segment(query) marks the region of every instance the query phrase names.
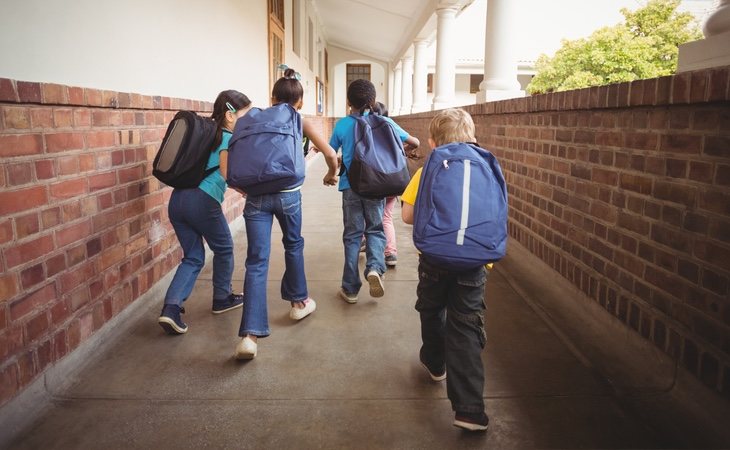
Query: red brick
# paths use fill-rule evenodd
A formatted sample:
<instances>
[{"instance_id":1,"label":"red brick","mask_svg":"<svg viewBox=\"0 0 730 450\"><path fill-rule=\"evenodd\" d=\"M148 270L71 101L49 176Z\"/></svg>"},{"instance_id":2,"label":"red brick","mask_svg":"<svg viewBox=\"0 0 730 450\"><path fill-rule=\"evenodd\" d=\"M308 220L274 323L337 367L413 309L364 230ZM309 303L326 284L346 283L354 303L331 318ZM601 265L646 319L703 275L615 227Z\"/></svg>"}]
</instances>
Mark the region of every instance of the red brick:
<instances>
[{"instance_id":1,"label":"red brick","mask_svg":"<svg viewBox=\"0 0 730 450\"><path fill-rule=\"evenodd\" d=\"M706 94L708 81L707 79L709 75L708 71L704 70L692 72L691 76L690 97L690 103L696 103L704 101Z\"/></svg>"},{"instance_id":2,"label":"red brick","mask_svg":"<svg viewBox=\"0 0 730 450\"><path fill-rule=\"evenodd\" d=\"M70 150L84 149L84 143L83 134L70 132L71 133L61 133L47 134L45 135L47 152L58 152Z\"/></svg>"},{"instance_id":3,"label":"red brick","mask_svg":"<svg viewBox=\"0 0 730 450\"><path fill-rule=\"evenodd\" d=\"M116 145L116 133L112 131L101 131L87 134L87 142L88 148L112 147Z\"/></svg>"},{"instance_id":4,"label":"red brick","mask_svg":"<svg viewBox=\"0 0 730 450\"><path fill-rule=\"evenodd\" d=\"M717 156L726 158L730 157L730 136L706 136L705 141L703 152L704 154L712 156Z\"/></svg>"},{"instance_id":5,"label":"red brick","mask_svg":"<svg viewBox=\"0 0 730 450\"><path fill-rule=\"evenodd\" d=\"M12 223L11 219L10 219L0 221L0 244L3 244L9 242L14 239L14 235L13 230Z\"/></svg>"},{"instance_id":6,"label":"red brick","mask_svg":"<svg viewBox=\"0 0 730 450\"><path fill-rule=\"evenodd\" d=\"M68 345L66 339L66 330L61 330L57 333L56 333L52 339L52 344L53 350L54 360L58 361L69 352Z\"/></svg>"},{"instance_id":7,"label":"red brick","mask_svg":"<svg viewBox=\"0 0 730 450\"><path fill-rule=\"evenodd\" d=\"M33 155L42 153L43 149L43 145L42 136L39 134L4 134L0 136L0 156L7 157Z\"/></svg>"},{"instance_id":8,"label":"red brick","mask_svg":"<svg viewBox=\"0 0 730 450\"><path fill-rule=\"evenodd\" d=\"M116 183L116 172L107 172L89 176L89 188L90 192L92 192L114 186Z\"/></svg>"},{"instance_id":9,"label":"red brick","mask_svg":"<svg viewBox=\"0 0 730 450\"><path fill-rule=\"evenodd\" d=\"M89 261L72 270L68 270L60 276L60 287L61 293L65 294L70 292L84 284L95 275L94 264Z\"/></svg>"},{"instance_id":10,"label":"red brick","mask_svg":"<svg viewBox=\"0 0 730 450\"><path fill-rule=\"evenodd\" d=\"M652 186L652 178L635 175L630 174L622 173L620 177L620 186L625 189L626 189L643 194L651 194Z\"/></svg>"},{"instance_id":11,"label":"red brick","mask_svg":"<svg viewBox=\"0 0 730 450\"><path fill-rule=\"evenodd\" d=\"M11 363L6 365L0 369L0 405L4 405L8 401L16 395L19 389L17 375L17 367L15 363Z\"/></svg>"},{"instance_id":12,"label":"red brick","mask_svg":"<svg viewBox=\"0 0 730 450\"><path fill-rule=\"evenodd\" d=\"M86 260L85 249L85 245L81 244L71 248L66 252L67 258L67 263L69 268L74 266Z\"/></svg>"},{"instance_id":13,"label":"red brick","mask_svg":"<svg viewBox=\"0 0 730 450\"><path fill-rule=\"evenodd\" d=\"M53 128L53 119L52 108L42 107L35 107L30 110L32 129L45 128Z\"/></svg>"},{"instance_id":14,"label":"red brick","mask_svg":"<svg viewBox=\"0 0 730 450\"><path fill-rule=\"evenodd\" d=\"M23 107L18 107L2 106L0 108L3 112L5 123L5 129L29 129L31 125L29 108Z\"/></svg>"},{"instance_id":15,"label":"red brick","mask_svg":"<svg viewBox=\"0 0 730 450\"><path fill-rule=\"evenodd\" d=\"M50 278L66 269L65 256L64 254L60 254L49 258L44 262L46 269L46 275Z\"/></svg>"},{"instance_id":16,"label":"red brick","mask_svg":"<svg viewBox=\"0 0 730 450\"><path fill-rule=\"evenodd\" d=\"M52 236L46 235L25 243L9 248L5 250L5 255L7 267L10 268L26 263L52 252L54 248Z\"/></svg>"},{"instance_id":17,"label":"red brick","mask_svg":"<svg viewBox=\"0 0 730 450\"><path fill-rule=\"evenodd\" d=\"M730 69L726 67L711 69L709 73L708 86L708 101L713 102L727 100L728 98L728 80L730 77Z\"/></svg>"},{"instance_id":18,"label":"red brick","mask_svg":"<svg viewBox=\"0 0 730 450\"><path fill-rule=\"evenodd\" d=\"M14 302L10 303L10 316L11 320L15 321L35 311L43 309L54 302L56 299L57 294L54 282L43 287Z\"/></svg>"},{"instance_id":19,"label":"red brick","mask_svg":"<svg viewBox=\"0 0 730 450\"><path fill-rule=\"evenodd\" d=\"M79 173L78 159L78 155L72 155L70 156L65 156L58 159L58 163L59 175L71 175Z\"/></svg>"},{"instance_id":20,"label":"red brick","mask_svg":"<svg viewBox=\"0 0 730 450\"><path fill-rule=\"evenodd\" d=\"M691 77L691 73L681 73L673 76L672 83L672 89L671 104L677 104L688 103L689 101Z\"/></svg>"},{"instance_id":21,"label":"red brick","mask_svg":"<svg viewBox=\"0 0 730 450\"><path fill-rule=\"evenodd\" d=\"M95 127L108 127L110 124L110 111L105 110L92 110L92 125Z\"/></svg>"},{"instance_id":22,"label":"red brick","mask_svg":"<svg viewBox=\"0 0 730 450\"><path fill-rule=\"evenodd\" d=\"M49 83L42 83L41 86L43 99L43 103L48 104L68 104L68 90L67 86L57 84Z\"/></svg>"},{"instance_id":23,"label":"red brick","mask_svg":"<svg viewBox=\"0 0 730 450\"><path fill-rule=\"evenodd\" d=\"M636 149L649 150L654 150L657 148L658 136L654 133L625 132L624 135L624 143L625 147Z\"/></svg>"},{"instance_id":24,"label":"red brick","mask_svg":"<svg viewBox=\"0 0 730 450\"><path fill-rule=\"evenodd\" d=\"M730 194L718 191L708 191L706 192L700 192L699 201L699 206L703 209L712 212L718 213L726 216L730 214Z\"/></svg>"},{"instance_id":25,"label":"red brick","mask_svg":"<svg viewBox=\"0 0 730 450\"><path fill-rule=\"evenodd\" d=\"M691 161L689 171L689 179L705 183L712 179L713 171L713 164L711 163L696 161Z\"/></svg>"},{"instance_id":26,"label":"red brick","mask_svg":"<svg viewBox=\"0 0 730 450\"><path fill-rule=\"evenodd\" d=\"M44 230L51 228L61 223L61 210L58 206L41 211L41 221Z\"/></svg>"},{"instance_id":27,"label":"red brick","mask_svg":"<svg viewBox=\"0 0 730 450\"><path fill-rule=\"evenodd\" d=\"M37 233L40 231L40 227L38 213L34 212L32 213L18 217L14 219L17 239L22 239L29 236Z\"/></svg>"},{"instance_id":28,"label":"red brick","mask_svg":"<svg viewBox=\"0 0 730 450\"><path fill-rule=\"evenodd\" d=\"M95 169L95 158L93 154L78 154L79 167L80 172L87 172Z\"/></svg>"},{"instance_id":29,"label":"red brick","mask_svg":"<svg viewBox=\"0 0 730 450\"><path fill-rule=\"evenodd\" d=\"M53 111L54 122L55 128L69 128L73 126L73 114L71 109L65 108L58 108Z\"/></svg>"},{"instance_id":30,"label":"red brick","mask_svg":"<svg viewBox=\"0 0 730 450\"><path fill-rule=\"evenodd\" d=\"M102 101L102 93L100 90L88 88L84 89L86 101L87 106L103 106Z\"/></svg>"},{"instance_id":31,"label":"red brick","mask_svg":"<svg viewBox=\"0 0 730 450\"><path fill-rule=\"evenodd\" d=\"M78 178L51 184L49 189L51 198L56 199L65 199L75 197L83 194L87 192L86 182L86 178Z\"/></svg>"},{"instance_id":32,"label":"red brick","mask_svg":"<svg viewBox=\"0 0 730 450\"><path fill-rule=\"evenodd\" d=\"M47 312L43 311L25 323L25 327L26 345L31 344L47 334L49 330L49 321Z\"/></svg>"},{"instance_id":33,"label":"red brick","mask_svg":"<svg viewBox=\"0 0 730 450\"><path fill-rule=\"evenodd\" d=\"M91 126L91 113L89 109L77 109L79 108L73 110L73 121L74 127L79 128L85 128Z\"/></svg>"},{"instance_id":34,"label":"red brick","mask_svg":"<svg viewBox=\"0 0 730 450\"><path fill-rule=\"evenodd\" d=\"M32 162L20 162L19 163L9 164L7 166L7 181L9 186L16 186L26 184L32 182L33 168Z\"/></svg>"},{"instance_id":35,"label":"red brick","mask_svg":"<svg viewBox=\"0 0 730 450\"><path fill-rule=\"evenodd\" d=\"M35 208L47 203L48 197L45 186L35 186L27 188L13 191L4 191L0 192L0 215L7 215Z\"/></svg>"},{"instance_id":36,"label":"red brick","mask_svg":"<svg viewBox=\"0 0 730 450\"><path fill-rule=\"evenodd\" d=\"M661 151L684 153L699 154L701 150L702 142L702 136L675 134L662 135L660 146Z\"/></svg>"},{"instance_id":37,"label":"red brick","mask_svg":"<svg viewBox=\"0 0 730 450\"><path fill-rule=\"evenodd\" d=\"M41 87L40 83L19 81L17 83L17 89L20 103L41 103Z\"/></svg>"},{"instance_id":38,"label":"red brick","mask_svg":"<svg viewBox=\"0 0 730 450\"><path fill-rule=\"evenodd\" d=\"M730 186L730 165L718 164L716 169L715 180L715 185L726 186Z\"/></svg>"},{"instance_id":39,"label":"red brick","mask_svg":"<svg viewBox=\"0 0 730 450\"><path fill-rule=\"evenodd\" d=\"M51 323L56 327L62 324L70 316L71 312L70 308L65 300L61 299L53 305L50 309L50 313Z\"/></svg>"},{"instance_id":40,"label":"red brick","mask_svg":"<svg viewBox=\"0 0 730 450\"><path fill-rule=\"evenodd\" d=\"M35 378L36 374L33 362L33 351L26 351L28 352L18 357L17 363L18 365L18 381L20 386L24 386L28 384Z\"/></svg>"},{"instance_id":41,"label":"red brick","mask_svg":"<svg viewBox=\"0 0 730 450\"><path fill-rule=\"evenodd\" d=\"M138 165L133 167L118 170L119 183L123 184L142 179L143 177L144 166Z\"/></svg>"},{"instance_id":42,"label":"red brick","mask_svg":"<svg viewBox=\"0 0 730 450\"><path fill-rule=\"evenodd\" d=\"M83 222L63 228L55 233L56 241L59 248L65 247L69 244L85 238L89 236L91 229L90 219Z\"/></svg>"},{"instance_id":43,"label":"red brick","mask_svg":"<svg viewBox=\"0 0 730 450\"><path fill-rule=\"evenodd\" d=\"M53 350L52 343L50 339L49 339L39 345L37 349L37 358L38 368L39 372L43 372L50 364L54 362L53 355Z\"/></svg>"},{"instance_id":44,"label":"red brick","mask_svg":"<svg viewBox=\"0 0 730 450\"><path fill-rule=\"evenodd\" d=\"M84 89L79 87L68 87L68 96L69 104L76 105L84 105L85 103L84 93Z\"/></svg>"},{"instance_id":45,"label":"red brick","mask_svg":"<svg viewBox=\"0 0 730 450\"><path fill-rule=\"evenodd\" d=\"M13 102L18 101L18 98L15 86L11 79L4 78L0 78L0 101L6 101Z\"/></svg>"},{"instance_id":46,"label":"red brick","mask_svg":"<svg viewBox=\"0 0 730 450\"><path fill-rule=\"evenodd\" d=\"M14 273L5 273L0 276L0 302L4 302L14 297L19 293L19 289L17 277Z\"/></svg>"}]
</instances>

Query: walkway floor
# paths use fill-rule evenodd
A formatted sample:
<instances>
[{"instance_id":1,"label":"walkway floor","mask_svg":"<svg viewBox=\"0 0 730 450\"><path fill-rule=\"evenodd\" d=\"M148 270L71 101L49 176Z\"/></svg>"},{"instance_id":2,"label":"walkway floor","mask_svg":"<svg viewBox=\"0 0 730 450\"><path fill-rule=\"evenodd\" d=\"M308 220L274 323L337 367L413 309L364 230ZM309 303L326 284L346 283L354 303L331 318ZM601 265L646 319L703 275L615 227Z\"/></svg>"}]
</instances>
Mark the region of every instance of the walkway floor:
<instances>
[{"instance_id":1,"label":"walkway floor","mask_svg":"<svg viewBox=\"0 0 730 450\"><path fill-rule=\"evenodd\" d=\"M86 363L67 388L51 393L52 405L9 445L13 449L126 448L638 448L692 446L671 440L669 432L651 427L640 412L625 406L610 383L587 364L513 285L503 267L492 272L487 287L487 346L483 356L487 377L485 398L491 421L488 433L467 433L452 426L453 414L446 396L445 383L433 383L418 363L419 323L414 307L417 280L416 255L407 227L398 220L399 266L387 272L385 297L372 300L364 287L358 304L348 305L336 297L343 263L340 196L336 189L322 186L323 160L315 157L303 191L305 251L310 294L319 302L315 314L296 324L288 318L289 304L279 300L279 283L283 268L281 233L275 224L269 287L271 336L260 341L258 358L246 363L232 359L241 310L220 315L211 315L211 264L207 265L186 305L189 330L184 336L166 336L156 322L162 299L148 299L137 319L124 325L124 332ZM234 286L241 288L245 250L245 233L237 230Z\"/></svg>"}]
</instances>

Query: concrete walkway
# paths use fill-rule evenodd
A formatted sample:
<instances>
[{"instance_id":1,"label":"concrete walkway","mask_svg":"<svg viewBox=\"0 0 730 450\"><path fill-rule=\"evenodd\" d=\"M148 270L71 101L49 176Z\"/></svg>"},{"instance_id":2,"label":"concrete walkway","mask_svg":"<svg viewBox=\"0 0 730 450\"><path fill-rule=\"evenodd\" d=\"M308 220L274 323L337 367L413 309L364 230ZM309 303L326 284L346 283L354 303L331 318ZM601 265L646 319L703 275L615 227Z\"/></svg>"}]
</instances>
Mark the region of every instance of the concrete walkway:
<instances>
[{"instance_id":1,"label":"concrete walkway","mask_svg":"<svg viewBox=\"0 0 730 450\"><path fill-rule=\"evenodd\" d=\"M303 192L305 255L310 295L317 300L317 312L297 324L288 319L289 304L279 299L279 282L284 269L279 227L275 224L268 291L272 336L259 341L258 357L247 363L233 359L241 310L220 315L211 315L211 264L207 265L186 305L189 332L182 336L166 336L156 322L162 297L142 299L135 319L114 325L120 329L112 341L103 343L62 388L50 388L51 406L12 439L9 449L133 448L645 448L699 446L692 432L680 440L671 428L659 429L646 417L652 412L627 403L600 371L587 359L528 297L529 292L540 292L539 280L532 279L518 290L520 271L506 272L522 263L511 254L489 276L487 291L487 345L484 356L487 378L485 398L491 421L488 433L467 433L452 426L453 414L446 396L445 383L433 383L418 363L419 323L416 311L417 257L410 238L410 228L397 220L399 259L397 268L387 271L385 297L372 300L364 287L358 304L348 305L336 296L343 267L341 198L336 189L322 186L324 162L320 156L312 162ZM242 288L246 242L245 232L237 230L234 287Z\"/></svg>"}]
</instances>

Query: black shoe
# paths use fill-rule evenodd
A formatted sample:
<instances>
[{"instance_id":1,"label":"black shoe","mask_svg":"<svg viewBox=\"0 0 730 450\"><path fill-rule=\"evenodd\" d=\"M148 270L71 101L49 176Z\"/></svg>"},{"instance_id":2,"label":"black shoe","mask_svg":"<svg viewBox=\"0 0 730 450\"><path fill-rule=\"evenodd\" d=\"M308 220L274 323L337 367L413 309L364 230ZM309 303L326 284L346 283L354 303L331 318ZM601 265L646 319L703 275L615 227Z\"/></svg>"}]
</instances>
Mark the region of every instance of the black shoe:
<instances>
[{"instance_id":1,"label":"black shoe","mask_svg":"<svg viewBox=\"0 0 730 450\"><path fill-rule=\"evenodd\" d=\"M437 370L433 370L421 359L420 361L422 366L426 369L430 376L433 381L443 381L446 377L446 369L444 365Z\"/></svg>"},{"instance_id":2,"label":"black shoe","mask_svg":"<svg viewBox=\"0 0 730 450\"><path fill-rule=\"evenodd\" d=\"M162 312L158 320L158 322L167 334L183 334L187 332L188 327L182 320L180 314L185 312L184 308L182 308L176 305L165 304L163 307Z\"/></svg>"},{"instance_id":3,"label":"black shoe","mask_svg":"<svg viewBox=\"0 0 730 450\"><path fill-rule=\"evenodd\" d=\"M215 314L220 314L242 306L243 304L244 298L243 294L235 294L231 293L227 298L220 300L213 300L212 313Z\"/></svg>"},{"instance_id":4,"label":"black shoe","mask_svg":"<svg viewBox=\"0 0 730 450\"><path fill-rule=\"evenodd\" d=\"M489 423L489 418L484 412L478 413L456 412L453 425L470 431L486 431Z\"/></svg>"}]
</instances>

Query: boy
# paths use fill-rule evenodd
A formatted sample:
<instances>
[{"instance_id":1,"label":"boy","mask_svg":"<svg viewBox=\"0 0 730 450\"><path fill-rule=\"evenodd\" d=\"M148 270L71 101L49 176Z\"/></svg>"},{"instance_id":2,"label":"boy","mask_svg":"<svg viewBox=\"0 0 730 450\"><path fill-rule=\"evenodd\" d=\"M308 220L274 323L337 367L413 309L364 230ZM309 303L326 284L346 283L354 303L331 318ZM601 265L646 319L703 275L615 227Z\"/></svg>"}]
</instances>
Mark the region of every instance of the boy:
<instances>
[{"instance_id":1,"label":"boy","mask_svg":"<svg viewBox=\"0 0 730 450\"><path fill-rule=\"evenodd\" d=\"M481 356L486 340L484 325L484 297L487 272L484 266L464 271L455 271L429 264L421 254L419 260L419 278L416 307L420 314L422 339L422 345L419 355L420 361L434 381L447 380L447 393L455 413L454 425L472 431L486 431L489 422L483 400L484 372ZM447 109L438 113L431 122L429 128L429 143L432 149L453 142L475 142L475 127L471 116L463 109ZM405 223L412 224L414 220L414 210L422 169L418 169L403 194L402 217Z\"/></svg>"},{"instance_id":2,"label":"boy","mask_svg":"<svg viewBox=\"0 0 730 450\"><path fill-rule=\"evenodd\" d=\"M339 189L342 193L343 225L344 223L343 238L345 257L341 287L338 294L345 302L352 304L357 302L357 296L362 284L358 270L359 253L362 235L366 237L366 260L365 275L368 282L370 297L382 297L384 293L383 275L386 269L384 255L386 239L383 227L384 200L362 197L351 189L347 171L351 165L354 153L356 119L348 116L339 120L335 125L329 145L336 150L342 148L342 162L344 169L340 174ZM376 110L376 91L374 86L369 80L359 79L351 83L347 91L347 98L352 114L366 115L370 112ZM418 147L419 143L417 138L410 136L391 119L385 117L393 126L401 140L412 147Z\"/></svg>"}]
</instances>

